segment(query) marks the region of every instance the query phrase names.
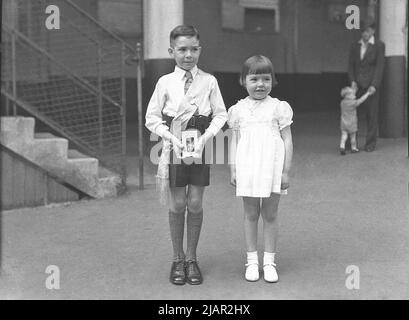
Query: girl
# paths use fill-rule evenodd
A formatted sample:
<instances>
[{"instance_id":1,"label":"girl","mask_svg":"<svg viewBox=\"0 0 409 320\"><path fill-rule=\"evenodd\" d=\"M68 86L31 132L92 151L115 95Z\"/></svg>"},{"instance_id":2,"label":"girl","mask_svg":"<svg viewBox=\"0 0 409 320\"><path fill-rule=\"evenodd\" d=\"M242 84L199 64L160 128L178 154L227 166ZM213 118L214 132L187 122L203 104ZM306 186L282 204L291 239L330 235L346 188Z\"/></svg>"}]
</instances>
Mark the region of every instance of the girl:
<instances>
[{"instance_id":1,"label":"girl","mask_svg":"<svg viewBox=\"0 0 409 320\"><path fill-rule=\"evenodd\" d=\"M257 246L258 219L261 213L263 221L264 254L263 263L264 279L268 282L278 282L275 259L278 231L277 211L281 193L286 195L289 184L289 179L288 175L291 164L293 149L291 130L293 112L288 103L269 96L270 91L277 83L272 63L268 58L258 55L248 58L243 65L240 82L246 89L249 96L230 108L228 112L228 123L233 132L230 147L230 159L231 184L236 186L236 196L243 196L244 214L244 224L247 253L245 279L249 281L257 281L259 277Z\"/></svg>"}]
</instances>

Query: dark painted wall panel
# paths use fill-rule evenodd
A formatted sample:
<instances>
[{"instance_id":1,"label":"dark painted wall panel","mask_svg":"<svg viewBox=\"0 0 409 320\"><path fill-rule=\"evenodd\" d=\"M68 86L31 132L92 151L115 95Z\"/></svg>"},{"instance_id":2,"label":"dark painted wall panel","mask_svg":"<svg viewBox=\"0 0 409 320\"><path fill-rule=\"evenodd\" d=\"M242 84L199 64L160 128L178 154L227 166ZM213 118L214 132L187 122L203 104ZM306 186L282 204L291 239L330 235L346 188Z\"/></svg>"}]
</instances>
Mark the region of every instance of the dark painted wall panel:
<instances>
[{"instance_id":1,"label":"dark painted wall panel","mask_svg":"<svg viewBox=\"0 0 409 320\"><path fill-rule=\"evenodd\" d=\"M10 155L1 151L1 169L0 173L1 183L1 207L10 207L13 202L13 194L12 190L13 190L12 184L13 178L13 173L10 169L13 165L13 161Z\"/></svg>"},{"instance_id":2,"label":"dark painted wall panel","mask_svg":"<svg viewBox=\"0 0 409 320\"><path fill-rule=\"evenodd\" d=\"M54 203L72 201L77 201L80 197L78 193L57 181L52 177L48 176L46 172L40 168L16 155L12 152L1 146L0 157L0 167L1 171L0 182L1 192L0 209L9 209L23 207L29 207L43 205L47 203Z\"/></svg>"},{"instance_id":3,"label":"dark painted wall panel","mask_svg":"<svg viewBox=\"0 0 409 320\"><path fill-rule=\"evenodd\" d=\"M340 99L339 93L342 87L348 84L347 73L323 73L321 74L277 74L278 84L271 92L271 96L284 100L289 102L295 111L328 111L335 110L339 107ZM214 74L217 79L225 102L226 108L228 108L234 104L239 100L247 96L247 92L239 83L239 73L224 73L218 72Z\"/></svg>"},{"instance_id":4,"label":"dark painted wall panel","mask_svg":"<svg viewBox=\"0 0 409 320\"><path fill-rule=\"evenodd\" d=\"M24 164L19 161L13 161L13 179L12 183L13 187L13 204L17 206L17 207L21 207L24 206L25 202L24 186L25 182L25 168Z\"/></svg>"}]
</instances>

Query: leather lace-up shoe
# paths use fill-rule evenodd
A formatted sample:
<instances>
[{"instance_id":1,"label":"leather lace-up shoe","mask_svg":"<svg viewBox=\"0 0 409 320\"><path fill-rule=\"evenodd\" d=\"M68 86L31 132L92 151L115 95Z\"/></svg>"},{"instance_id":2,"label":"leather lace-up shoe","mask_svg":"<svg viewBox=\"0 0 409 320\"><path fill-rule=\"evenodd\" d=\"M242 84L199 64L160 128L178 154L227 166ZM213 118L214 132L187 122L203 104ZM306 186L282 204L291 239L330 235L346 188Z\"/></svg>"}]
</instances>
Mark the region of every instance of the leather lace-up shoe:
<instances>
[{"instance_id":1,"label":"leather lace-up shoe","mask_svg":"<svg viewBox=\"0 0 409 320\"><path fill-rule=\"evenodd\" d=\"M170 281L172 284L179 285L184 285L186 282L185 263L183 260L179 260L181 261L176 261L172 263L172 265L170 273Z\"/></svg>"},{"instance_id":2,"label":"leather lace-up shoe","mask_svg":"<svg viewBox=\"0 0 409 320\"><path fill-rule=\"evenodd\" d=\"M197 262L195 261L187 261L186 264L186 274L187 282L192 285L198 285L202 283L203 281L202 275Z\"/></svg>"}]
</instances>

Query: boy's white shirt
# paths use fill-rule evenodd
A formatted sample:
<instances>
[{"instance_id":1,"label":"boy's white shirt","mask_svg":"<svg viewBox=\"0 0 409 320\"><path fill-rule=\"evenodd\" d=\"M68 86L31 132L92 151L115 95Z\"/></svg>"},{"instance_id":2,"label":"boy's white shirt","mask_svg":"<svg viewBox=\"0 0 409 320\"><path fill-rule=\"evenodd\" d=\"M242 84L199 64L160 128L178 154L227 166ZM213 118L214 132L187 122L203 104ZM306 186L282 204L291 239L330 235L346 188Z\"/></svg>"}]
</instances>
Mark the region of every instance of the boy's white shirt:
<instances>
[{"instance_id":1,"label":"boy's white shirt","mask_svg":"<svg viewBox=\"0 0 409 320\"><path fill-rule=\"evenodd\" d=\"M163 122L162 116L162 112L170 117L174 117L178 112L178 110L185 96L184 92L185 80L185 75L186 71L176 66L174 72L164 75L158 81L147 108L146 117L146 127L151 131L162 137L165 131L169 129ZM192 103L197 103L199 115L209 116L213 112L213 118L210 125L206 131L210 132L214 137L227 121L227 113L221 93L215 77L199 69L196 65L191 71L194 83L196 77L207 77L208 85L207 90L200 90L189 97ZM190 87L186 95L191 95Z\"/></svg>"}]
</instances>

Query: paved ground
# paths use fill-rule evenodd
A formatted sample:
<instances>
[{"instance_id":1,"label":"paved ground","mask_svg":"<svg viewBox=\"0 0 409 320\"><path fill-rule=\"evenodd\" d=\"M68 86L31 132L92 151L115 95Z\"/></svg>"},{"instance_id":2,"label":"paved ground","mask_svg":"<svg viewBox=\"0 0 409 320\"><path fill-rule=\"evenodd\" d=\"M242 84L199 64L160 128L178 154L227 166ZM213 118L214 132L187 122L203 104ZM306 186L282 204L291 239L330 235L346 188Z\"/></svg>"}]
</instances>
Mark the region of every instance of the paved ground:
<instances>
[{"instance_id":1,"label":"paved ground","mask_svg":"<svg viewBox=\"0 0 409 320\"><path fill-rule=\"evenodd\" d=\"M280 233L278 258L280 282L276 284L246 282L243 277L245 258L241 203L228 183L228 171L225 165L214 165L212 171L212 186L207 190L205 202L205 217L199 251L199 260L206 281L200 286L173 286L168 281L171 250L167 221L167 210L158 205L155 197L152 176L147 177L147 190L137 191L136 163L134 142L130 140L130 186L128 194L116 199L85 201L64 205L2 212L2 272L0 280L0 298L5 299L295 299L409 299L409 214L408 201L409 159L407 155L407 139L380 139L377 150L372 153L363 152L342 157L338 154L338 120L336 114L297 114L293 128L295 153L290 192L280 203ZM47 275L44 271L49 264L60 268L60 290L48 290L45 286ZM348 290L345 285L348 265L358 266L360 273L360 290Z\"/></svg>"}]
</instances>

